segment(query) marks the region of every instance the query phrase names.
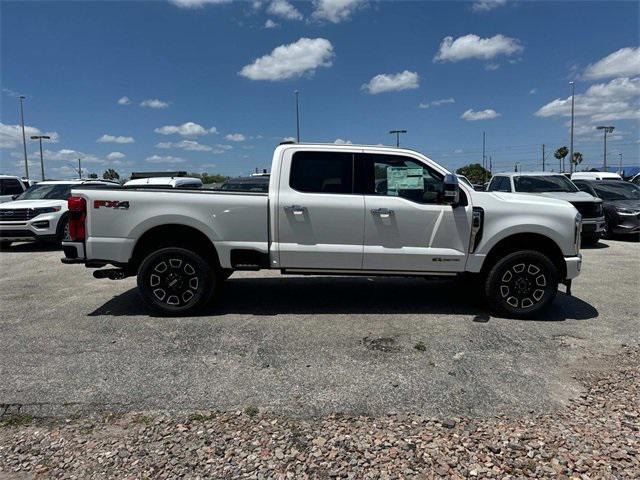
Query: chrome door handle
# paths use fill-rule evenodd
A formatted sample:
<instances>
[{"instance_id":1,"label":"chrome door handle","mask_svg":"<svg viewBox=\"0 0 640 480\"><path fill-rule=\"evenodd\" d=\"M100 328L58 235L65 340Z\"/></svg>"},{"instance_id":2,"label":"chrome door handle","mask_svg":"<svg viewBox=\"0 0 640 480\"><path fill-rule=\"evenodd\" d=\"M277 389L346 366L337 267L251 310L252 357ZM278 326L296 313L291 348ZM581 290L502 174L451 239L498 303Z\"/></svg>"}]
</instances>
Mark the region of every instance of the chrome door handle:
<instances>
[{"instance_id":1,"label":"chrome door handle","mask_svg":"<svg viewBox=\"0 0 640 480\"><path fill-rule=\"evenodd\" d=\"M371 214L380 216L382 218L387 218L391 215L394 214L394 211L386 208L376 208L378 209L373 209L371 210Z\"/></svg>"},{"instance_id":2,"label":"chrome door handle","mask_svg":"<svg viewBox=\"0 0 640 480\"><path fill-rule=\"evenodd\" d=\"M306 210L306 207L298 205L290 205L292 206L288 206L284 207L285 211L293 213L295 215L303 215Z\"/></svg>"}]
</instances>

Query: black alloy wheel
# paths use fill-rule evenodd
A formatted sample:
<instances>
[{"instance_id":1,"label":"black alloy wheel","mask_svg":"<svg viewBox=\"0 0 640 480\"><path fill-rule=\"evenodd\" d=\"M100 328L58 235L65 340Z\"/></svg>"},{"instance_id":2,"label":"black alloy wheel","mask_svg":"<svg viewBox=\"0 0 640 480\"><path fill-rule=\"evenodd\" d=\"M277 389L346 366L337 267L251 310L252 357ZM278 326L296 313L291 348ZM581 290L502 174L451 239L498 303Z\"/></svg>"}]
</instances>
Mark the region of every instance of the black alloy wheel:
<instances>
[{"instance_id":1,"label":"black alloy wheel","mask_svg":"<svg viewBox=\"0 0 640 480\"><path fill-rule=\"evenodd\" d=\"M494 311L505 316L517 318L531 318L547 307L556 296L558 284L558 271L552 261L542 253L534 251L523 251L509 254L495 264L487 276L485 284L485 293L489 304Z\"/></svg>"}]
</instances>

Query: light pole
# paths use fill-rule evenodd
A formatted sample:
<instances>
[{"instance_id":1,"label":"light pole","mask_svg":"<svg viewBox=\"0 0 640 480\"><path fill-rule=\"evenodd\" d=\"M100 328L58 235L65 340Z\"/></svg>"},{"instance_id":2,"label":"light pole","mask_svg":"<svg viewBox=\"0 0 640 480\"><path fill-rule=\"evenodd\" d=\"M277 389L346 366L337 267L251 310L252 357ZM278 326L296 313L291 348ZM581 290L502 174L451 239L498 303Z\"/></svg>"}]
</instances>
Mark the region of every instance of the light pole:
<instances>
[{"instance_id":1,"label":"light pole","mask_svg":"<svg viewBox=\"0 0 640 480\"><path fill-rule=\"evenodd\" d=\"M390 133L388 134L395 134L396 136L396 147L398 147L400 146L399 137L400 134L406 134L407 132L407 130L392 130L388 132Z\"/></svg>"},{"instance_id":2,"label":"light pole","mask_svg":"<svg viewBox=\"0 0 640 480\"><path fill-rule=\"evenodd\" d=\"M621 177L623 173L622 166L622 159L623 155L621 151L619 154L619 174Z\"/></svg>"},{"instance_id":3,"label":"light pole","mask_svg":"<svg viewBox=\"0 0 640 480\"><path fill-rule=\"evenodd\" d=\"M300 140L300 132L299 111L299 92L300 91L296 90L294 91L296 103L296 135L297 141L299 144Z\"/></svg>"},{"instance_id":4,"label":"light pole","mask_svg":"<svg viewBox=\"0 0 640 480\"><path fill-rule=\"evenodd\" d=\"M30 137L33 140L39 140L40 153L41 161L41 171L42 181L46 180L45 179L44 166L43 158L42 141L43 139L48 140L52 137L44 135L35 135Z\"/></svg>"},{"instance_id":5,"label":"light pole","mask_svg":"<svg viewBox=\"0 0 640 480\"><path fill-rule=\"evenodd\" d=\"M575 87L575 82L571 80L570 84L572 89L571 98L571 117L570 140L570 150L569 154L570 158L570 173L573 173L573 152L574 130L574 109Z\"/></svg>"},{"instance_id":6,"label":"light pole","mask_svg":"<svg viewBox=\"0 0 640 480\"><path fill-rule=\"evenodd\" d=\"M81 162L81 158L78 158L78 171L79 179L82 179L82 171Z\"/></svg>"},{"instance_id":7,"label":"light pole","mask_svg":"<svg viewBox=\"0 0 640 480\"><path fill-rule=\"evenodd\" d=\"M599 130L603 130L604 132L604 149L603 166L605 172L607 168L607 135L613 132L615 127L613 126L597 126L598 131Z\"/></svg>"},{"instance_id":8,"label":"light pole","mask_svg":"<svg viewBox=\"0 0 640 480\"><path fill-rule=\"evenodd\" d=\"M19 96L20 108L21 118L21 122L23 141L24 160L25 166L25 178L29 179L28 162L27 154L26 139L24 122L23 101L26 97L22 95Z\"/></svg>"}]
</instances>

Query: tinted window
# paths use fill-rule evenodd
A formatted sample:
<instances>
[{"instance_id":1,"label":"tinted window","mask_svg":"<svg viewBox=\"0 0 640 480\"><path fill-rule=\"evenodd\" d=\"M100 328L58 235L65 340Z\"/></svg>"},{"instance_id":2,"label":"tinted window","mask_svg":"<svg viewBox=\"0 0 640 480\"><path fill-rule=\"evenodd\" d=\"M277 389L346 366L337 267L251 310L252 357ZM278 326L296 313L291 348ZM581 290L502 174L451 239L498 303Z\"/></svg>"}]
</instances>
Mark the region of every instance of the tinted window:
<instances>
[{"instance_id":1,"label":"tinted window","mask_svg":"<svg viewBox=\"0 0 640 480\"><path fill-rule=\"evenodd\" d=\"M592 195L595 195L595 193L587 183L578 181L573 183L578 187L578 189L581 191L588 193Z\"/></svg>"},{"instance_id":2,"label":"tinted window","mask_svg":"<svg viewBox=\"0 0 640 480\"><path fill-rule=\"evenodd\" d=\"M395 196L403 198L419 203L441 203L443 195L443 175L416 160L404 156L367 154L363 156L367 179L366 183L365 192L370 195Z\"/></svg>"},{"instance_id":3,"label":"tinted window","mask_svg":"<svg viewBox=\"0 0 640 480\"><path fill-rule=\"evenodd\" d=\"M489 186L488 191L511 192L510 178L503 176L498 176L493 178Z\"/></svg>"},{"instance_id":4,"label":"tinted window","mask_svg":"<svg viewBox=\"0 0 640 480\"><path fill-rule=\"evenodd\" d=\"M620 181L616 182L606 183L600 183L593 185L593 187L599 197L606 201L627 200L640 200L640 187L633 184Z\"/></svg>"},{"instance_id":5,"label":"tinted window","mask_svg":"<svg viewBox=\"0 0 640 480\"><path fill-rule=\"evenodd\" d=\"M566 177L562 175L550 175L546 176L518 176L514 177L514 186L516 192L534 193L553 192L577 192L578 190L574 184Z\"/></svg>"},{"instance_id":6,"label":"tinted window","mask_svg":"<svg viewBox=\"0 0 640 480\"><path fill-rule=\"evenodd\" d=\"M13 195L22 193L24 190L20 182L16 179L12 179L0 179L0 194L5 195Z\"/></svg>"},{"instance_id":7,"label":"tinted window","mask_svg":"<svg viewBox=\"0 0 640 480\"><path fill-rule=\"evenodd\" d=\"M54 199L65 200L71 196L71 189L73 185L69 184L36 184L25 191L17 198L20 200Z\"/></svg>"},{"instance_id":8,"label":"tinted window","mask_svg":"<svg viewBox=\"0 0 640 480\"><path fill-rule=\"evenodd\" d=\"M330 193L349 194L353 192L353 154L349 153L329 152L296 152L293 156L290 177L290 187L298 191L313 193Z\"/></svg>"}]
</instances>

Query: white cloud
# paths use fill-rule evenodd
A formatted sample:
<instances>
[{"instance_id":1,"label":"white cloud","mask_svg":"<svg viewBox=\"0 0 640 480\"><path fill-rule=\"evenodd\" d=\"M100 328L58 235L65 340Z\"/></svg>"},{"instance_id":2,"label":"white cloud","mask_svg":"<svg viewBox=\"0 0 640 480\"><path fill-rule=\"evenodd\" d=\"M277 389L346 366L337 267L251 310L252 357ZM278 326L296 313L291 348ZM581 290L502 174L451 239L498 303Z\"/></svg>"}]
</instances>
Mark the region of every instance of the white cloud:
<instances>
[{"instance_id":1,"label":"white cloud","mask_svg":"<svg viewBox=\"0 0 640 480\"><path fill-rule=\"evenodd\" d=\"M280 25L270 19L267 19L265 22L264 27L265 29L269 29L276 28Z\"/></svg>"},{"instance_id":2,"label":"white cloud","mask_svg":"<svg viewBox=\"0 0 640 480\"><path fill-rule=\"evenodd\" d=\"M338 138L332 143L339 145L351 145L352 143L352 141L348 140L340 139L342 138Z\"/></svg>"},{"instance_id":3,"label":"white cloud","mask_svg":"<svg viewBox=\"0 0 640 480\"><path fill-rule=\"evenodd\" d=\"M576 117L589 117L590 121L597 122L631 119L640 119L640 111L637 100L640 95L640 77L630 78L615 78L607 83L596 84L589 87L584 94L576 94L574 113ZM541 107L535 114L537 117L570 116L571 112L571 96L564 99L556 99Z\"/></svg>"},{"instance_id":4,"label":"white cloud","mask_svg":"<svg viewBox=\"0 0 640 480\"><path fill-rule=\"evenodd\" d=\"M141 102L140 105L142 107L157 109L164 109L168 107L170 103L157 99L148 99Z\"/></svg>"},{"instance_id":5,"label":"white cloud","mask_svg":"<svg viewBox=\"0 0 640 480\"><path fill-rule=\"evenodd\" d=\"M494 71L500 68L500 64L496 63L489 63L484 66L485 70L490 71Z\"/></svg>"},{"instance_id":6,"label":"white cloud","mask_svg":"<svg viewBox=\"0 0 640 480\"><path fill-rule=\"evenodd\" d=\"M94 154L89 154L70 149L61 149L56 151L46 150L42 153L45 161L64 161L77 163L78 158L81 158L83 163L87 163L100 164L105 162ZM36 151L31 154L36 157ZM39 150L37 156L39 158Z\"/></svg>"},{"instance_id":7,"label":"white cloud","mask_svg":"<svg viewBox=\"0 0 640 480\"><path fill-rule=\"evenodd\" d=\"M640 47L627 47L618 50L603 58L594 64L590 64L586 69L583 75L585 79L601 79L613 77L628 77L640 75Z\"/></svg>"},{"instance_id":8,"label":"white cloud","mask_svg":"<svg viewBox=\"0 0 640 480\"><path fill-rule=\"evenodd\" d=\"M296 137L292 137L291 136L287 137L284 137L282 140L282 142L295 142L297 140Z\"/></svg>"},{"instance_id":9,"label":"white cloud","mask_svg":"<svg viewBox=\"0 0 640 480\"><path fill-rule=\"evenodd\" d=\"M0 148L9 149L13 149L22 146L23 139L22 134L22 130L20 125L8 125L0 122ZM59 140L59 136L57 132L43 132L37 128L25 125L25 134L27 142L31 142L30 137L34 135L46 135L52 138L49 140L44 140L43 143L49 142L50 143L57 143Z\"/></svg>"},{"instance_id":10,"label":"white cloud","mask_svg":"<svg viewBox=\"0 0 640 480\"><path fill-rule=\"evenodd\" d=\"M440 106L448 104L453 104L455 103L455 99L451 97L447 98L446 98L435 100L431 102L423 102L419 103L418 107L422 109L426 109L431 107L432 106Z\"/></svg>"},{"instance_id":11,"label":"white cloud","mask_svg":"<svg viewBox=\"0 0 640 480\"><path fill-rule=\"evenodd\" d=\"M155 132L163 135L180 134L178 135L189 137L205 135L209 133L217 133L217 129L213 127L206 129L202 126L193 122L187 122L181 125L168 125L154 129Z\"/></svg>"},{"instance_id":12,"label":"white cloud","mask_svg":"<svg viewBox=\"0 0 640 480\"><path fill-rule=\"evenodd\" d=\"M479 111L475 111L471 109L467 109L461 116L461 118L467 121L472 121L487 120L494 119L500 116L501 114L492 109L487 109Z\"/></svg>"},{"instance_id":13,"label":"white cloud","mask_svg":"<svg viewBox=\"0 0 640 480\"><path fill-rule=\"evenodd\" d=\"M125 157L125 154L124 154L120 152L112 152L106 155L107 160L117 160L121 159Z\"/></svg>"},{"instance_id":14,"label":"white cloud","mask_svg":"<svg viewBox=\"0 0 640 480\"><path fill-rule=\"evenodd\" d=\"M537 93L537 89L536 88L532 88L529 92L530 95L536 94Z\"/></svg>"},{"instance_id":15,"label":"white cloud","mask_svg":"<svg viewBox=\"0 0 640 480\"><path fill-rule=\"evenodd\" d=\"M156 148L167 149L173 148L177 148L189 151L211 151L214 149L210 146L201 144L196 141L190 140L185 140L178 142L162 142L155 144Z\"/></svg>"},{"instance_id":16,"label":"white cloud","mask_svg":"<svg viewBox=\"0 0 640 480\"><path fill-rule=\"evenodd\" d=\"M502 6L506 5L507 1L505 0L474 0L472 7L472 11L478 12L489 11Z\"/></svg>"},{"instance_id":17,"label":"white cloud","mask_svg":"<svg viewBox=\"0 0 640 480\"><path fill-rule=\"evenodd\" d=\"M267 10L271 14L289 20L302 20L303 16L293 5L286 0L272 0Z\"/></svg>"},{"instance_id":18,"label":"white cloud","mask_svg":"<svg viewBox=\"0 0 640 480\"><path fill-rule=\"evenodd\" d=\"M105 134L96 140L96 142L101 143L108 143L129 144L135 142L134 138L129 136L116 136Z\"/></svg>"},{"instance_id":19,"label":"white cloud","mask_svg":"<svg viewBox=\"0 0 640 480\"><path fill-rule=\"evenodd\" d=\"M232 0L168 0L173 4L181 8L201 8L209 4L216 5L221 4L228 3Z\"/></svg>"},{"instance_id":20,"label":"white cloud","mask_svg":"<svg viewBox=\"0 0 640 480\"><path fill-rule=\"evenodd\" d=\"M323 38L310 39L301 37L298 41L290 44L278 46L269 54L257 59L251 64L244 66L239 74L252 80L268 80L272 81L283 80L298 77L304 74L314 74L316 69L320 67L328 67L332 65L333 49L332 43Z\"/></svg>"},{"instance_id":21,"label":"white cloud","mask_svg":"<svg viewBox=\"0 0 640 480\"><path fill-rule=\"evenodd\" d=\"M375 76L366 84L362 85L362 89L373 95L385 92L406 90L419 88L419 76L417 73L406 70L396 74L380 74Z\"/></svg>"},{"instance_id":22,"label":"white cloud","mask_svg":"<svg viewBox=\"0 0 640 480\"><path fill-rule=\"evenodd\" d=\"M131 100L129 97L125 96L124 96L120 98L119 98L117 102L120 105L127 105L131 104Z\"/></svg>"},{"instance_id":23,"label":"white cloud","mask_svg":"<svg viewBox=\"0 0 640 480\"><path fill-rule=\"evenodd\" d=\"M314 10L312 14L313 19L321 21L325 20L334 23L339 23L349 19L353 12L366 3L366 0L313 0Z\"/></svg>"},{"instance_id":24,"label":"white cloud","mask_svg":"<svg viewBox=\"0 0 640 480\"><path fill-rule=\"evenodd\" d=\"M146 158L145 161L150 163L165 164L180 163L184 163L186 160L180 157L152 155Z\"/></svg>"},{"instance_id":25,"label":"white cloud","mask_svg":"<svg viewBox=\"0 0 640 480\"><path fill-rule=\"evenodd\" d=\"M239 133L235 133L231 134L227 134L225 137L226 140L236 142L241 142L246 140L246 138L243 134Z\"/></svg>"},{"instance_id":26,"label":"white cloud","mask_svg":"<svg viewBox=\"0 0 640 480\"><path fill-rule=\"evenodd\" d=\"M454 40L452 36L447 36L442 40L438 54L434 57L434 61L446 61L455 62L468 59L474 59L489 60L501 55L510 55L522 53L523 48L518 40L499 34L489 38L481 38L473 33L459 37Z\"/></svg>"},{"instance_id":27,"label":"white cloud","mask_svg":"<svg viewBox=\"0 0 640 480\"><path fill-rule=\"evenodd\" d=\"M227 152L227 151L232 149L233 147L229 145L220 144L216 144L213 149L212 152L214 154L221 154Z\"/></svg>"}]
</instances>

